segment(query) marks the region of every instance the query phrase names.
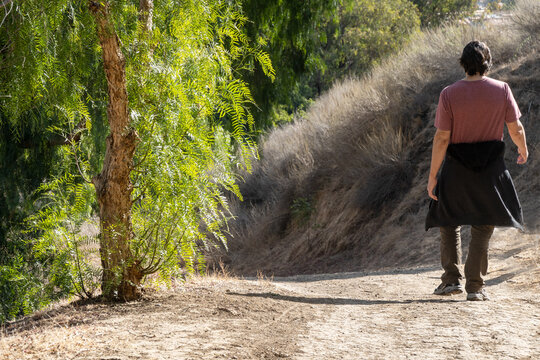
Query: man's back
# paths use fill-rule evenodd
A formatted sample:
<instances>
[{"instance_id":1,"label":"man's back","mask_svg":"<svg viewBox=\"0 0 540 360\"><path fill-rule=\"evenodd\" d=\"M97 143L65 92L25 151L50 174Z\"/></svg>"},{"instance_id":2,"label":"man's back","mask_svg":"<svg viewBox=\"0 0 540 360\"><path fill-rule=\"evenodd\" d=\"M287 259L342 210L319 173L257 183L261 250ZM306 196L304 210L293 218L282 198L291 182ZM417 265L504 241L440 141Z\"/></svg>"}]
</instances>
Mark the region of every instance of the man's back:
<instances>
[{"instance_id":1,"label":"man's back","mask_svg":"<svg viewBox=\"0 0 540 360\"><path fill-rule=\"evenodd\" d=\"M504 82L485 77L480 80L472 81L461 80L445 88L441 93L435 122L435 126L442 130L448 130L452 131L451 143L467 143L502 139L504 122L512 122L518 120L521 114L508 85Z\"/></svg>"}]
</instances>

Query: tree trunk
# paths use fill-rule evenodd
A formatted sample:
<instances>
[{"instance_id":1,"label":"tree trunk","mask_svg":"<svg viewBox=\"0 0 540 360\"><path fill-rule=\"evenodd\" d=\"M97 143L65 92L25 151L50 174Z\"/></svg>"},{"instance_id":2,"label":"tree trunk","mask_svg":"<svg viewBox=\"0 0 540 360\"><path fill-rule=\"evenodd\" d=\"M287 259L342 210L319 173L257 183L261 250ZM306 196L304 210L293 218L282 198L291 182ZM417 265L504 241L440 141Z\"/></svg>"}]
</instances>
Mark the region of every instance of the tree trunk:
<instances>
[{"instance_id":1,"label":"tree trunk","mask_svg":"<svg viewBox=\"0 0 540 360\"><path fill-rule=\"evenodd\" d=\"M139 20L143 26L145 34L151 34L152 30L153 22L153 10L154 6L153 4L153 0L140 0L139 13Z\"/></svg>"},{"instance_id":2,"label":"tree trunk","mask_svg":"<svg viewBox=\"0 0 540 360\"><path fill-rule=\"evenodd\" d=\"M110 134L107 138L105 159L101 173L93 178L99 204L100 224L101 228L100 251L102 265L103 269L102 290L104 297L110 300L117 299L127 301L136 299L140 297L140 283L143 276L138 261L134 259L130 247L132 236L131 211L132 203L131 199L132 185L129 177L133 166L133 159L138 137L136 131L130 127L125 69L125 61L116 32L110 17L108 1L89 1L89 9L96 22L98 36L102 50L103 62L108 84L109 103L107 113L110 130Z\"/></svg>"}]
</instances>

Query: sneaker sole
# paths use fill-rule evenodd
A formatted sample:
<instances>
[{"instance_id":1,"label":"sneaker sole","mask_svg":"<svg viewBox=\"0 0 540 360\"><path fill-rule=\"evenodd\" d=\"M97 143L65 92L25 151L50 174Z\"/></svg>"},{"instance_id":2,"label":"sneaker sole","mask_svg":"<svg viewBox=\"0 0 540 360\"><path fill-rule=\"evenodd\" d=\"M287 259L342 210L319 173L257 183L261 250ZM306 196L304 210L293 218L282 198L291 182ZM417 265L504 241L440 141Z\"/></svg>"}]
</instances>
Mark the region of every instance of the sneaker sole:
<instances>
[{"instance_id":1,"label":"sneaker sole","mask_svg":"<svg viewBox=\"0 0 540 360\"><path fill-rule=\"evenodd\" d=\"M463 290L459 289L455 289L450 291L441 293L434 293L434 295L445 296L447 296L461 294L463 293Z\"/></svg>"},{"instance_id":2,"label":"sneaker sole","mask_svg":"<svg viewBox=\"0 0 540 360\"><path fill-rule=\"evenodd\" d=\"M468 295L467 300L470 301L489 301L490 299L486 297L476 297L478 296L470 297Z\"/></svg>"}]
</instances>

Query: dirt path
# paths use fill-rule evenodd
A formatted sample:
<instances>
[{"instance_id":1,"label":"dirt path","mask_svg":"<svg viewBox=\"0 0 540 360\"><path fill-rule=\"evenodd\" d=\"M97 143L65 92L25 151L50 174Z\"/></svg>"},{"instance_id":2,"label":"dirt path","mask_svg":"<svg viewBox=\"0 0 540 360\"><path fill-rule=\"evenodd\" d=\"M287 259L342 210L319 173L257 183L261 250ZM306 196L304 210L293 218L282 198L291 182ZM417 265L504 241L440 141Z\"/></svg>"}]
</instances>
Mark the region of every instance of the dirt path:
<instances>
[{"instance_id":1,"label":"dirt path","mask_svg":"<svg viewBox=\"0 0 540 360\"><path fill-rule=\"evenodd\" d=\"M482 303L465 301L465 295L446 297L426 296L438 283L440 272L439 268L429 268L371 274L341 274L334 276L300 276L277 282L277 286L301 293L307 299L328 299L333 305L327 305L309 325L309 331L301 336L300 349L297 359L333 358L338 359L540 359L540 273L534 259L539 259L538 236L516 236L516 231L497 232L493 242L489 276L487 282L492 301Z\"/></svg>"},{"instance_id":2,"label":"dirt path","mask_svg":"<svg viewBox=\"0 0 540 360\"><path fill-rule=\"evenodd\" d=\"M270 281L215 278L194 280L172 291L151 294L144 301L113 306L101 304L64 305L8 326L0 339L0 359L283 359L540 359L540 240L538 235L518 235L515 230L497 231L492 242L487 284L492 301L479 303L465 301L465 295L440 298L429 294L438 283L440 270L434 267L371 273L349 273L288 277Z\"/></svg>"}]
</instances>

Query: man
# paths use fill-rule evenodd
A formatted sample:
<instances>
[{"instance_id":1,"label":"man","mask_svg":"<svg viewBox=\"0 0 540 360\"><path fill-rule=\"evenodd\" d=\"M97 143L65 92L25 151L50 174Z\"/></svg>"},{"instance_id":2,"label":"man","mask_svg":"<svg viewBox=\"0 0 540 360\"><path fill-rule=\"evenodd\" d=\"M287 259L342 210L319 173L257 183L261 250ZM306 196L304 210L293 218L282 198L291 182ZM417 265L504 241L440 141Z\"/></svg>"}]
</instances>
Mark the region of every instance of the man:
<instances>
[{"instance_id":1,"label":"man","mask_svg":"<svg viewBox=\"0 0 540 360\"><path fill-rule=\"evenodd\" d=\"M527 162L528 154L524 129L519 119L521 114L508 84L485 76L492 63L490 51L486 44L474 40L465 46L460 61L467 77L447 87L441 92L435 120L436 132L434 137L430 170L427 191L432 200L426 221L426 230L432 227L440 227L441 237L441 262L444 272L441 278L442 282L434 291L437 296L463 293L463 287L460 282L463 277L459 268L461 248L460 225L471 225L471 240L464 270L466 282L467 300L476 301L489 300L482 276L487 273L488 259L488 245L495 226L511 226L522 229L522 216L521 207L510 176L504 164L503 128L505 123L512 140L518 147L518 165Z\"/></svg>"}]
</instances>

